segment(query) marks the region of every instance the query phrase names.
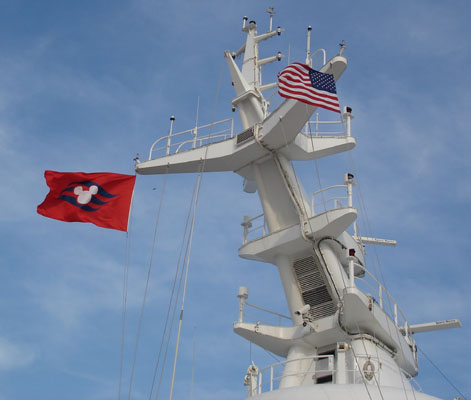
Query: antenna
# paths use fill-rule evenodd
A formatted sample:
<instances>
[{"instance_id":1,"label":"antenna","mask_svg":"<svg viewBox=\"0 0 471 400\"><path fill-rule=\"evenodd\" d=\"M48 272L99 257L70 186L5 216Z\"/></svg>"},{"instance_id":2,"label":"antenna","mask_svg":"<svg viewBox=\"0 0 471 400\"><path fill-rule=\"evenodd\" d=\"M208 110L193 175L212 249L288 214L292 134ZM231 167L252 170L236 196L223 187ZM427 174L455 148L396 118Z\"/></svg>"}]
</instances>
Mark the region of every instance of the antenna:
<instances>
[{"instance_id":1,"label":"antenna","mask_svg":"<svg viewBox=\"0 0 471 400\"><path fill-rule=\"evenodd\" d=\"M311 37L311 33L312 27L310 26L308 26L307 31L307 45L306 60L306 64L310 67L312 67L312 61L310 55L310 50L311 44L310 46Z\"/></svg>"},{"instance_id":2,"label":"antenna","mask_svg":"<svg viewBox=\"0 0 471 400\"><path fill-rule=\"evenodd\" d=\"M345 51L346 47L345 42L343 39L340 44L339 43L340 49L339 55L342 56L344 51Z\"/></svg>"},{"instance_id":3,"label":"antenna","mask_svg":"<svg viewBox=\"0 0 471 400\"><path fill-rule=\"evenodd\" d=\"M249 17L245 16L243 18L243 24L242 29L244 30L246 26L246 21L247 23L248 18Z\"/></svg>"},{"instance_id":4,"label":"antenna","mask_svg":"<svg viewBox=\"0 0 471 400\"><path fill-rule=\"evenodd\" d=\"M198 127L199 113L200 97L198 96L196 112L195 127L193 131L193 148L197 147L196 146L196 141L198 133Z\"/></svg>"},{"instance_id":5,"label":"antenna","mask_svg":"<svg viewBox=\"0 0 471 400\"><path fill-rule=\"evenodd\" d=\"M169 134L167 140L166 151L166 155L169 155L170 153L171 142L171 138L173 131L173 125L175 120L175 116L173 114L170 118L170 127Z\"/></svg>"},{"instance_id":6,"label":"antenna","mask_svg":"<svg viewBox=\"0 0 471 400\"><path fill-rule=\"evenodd\" d=\"M269 30L270 33L272 31L273 21L273 15L275 14L273 5L264 10L270 15Z\"/></svg>"}]
</instances>

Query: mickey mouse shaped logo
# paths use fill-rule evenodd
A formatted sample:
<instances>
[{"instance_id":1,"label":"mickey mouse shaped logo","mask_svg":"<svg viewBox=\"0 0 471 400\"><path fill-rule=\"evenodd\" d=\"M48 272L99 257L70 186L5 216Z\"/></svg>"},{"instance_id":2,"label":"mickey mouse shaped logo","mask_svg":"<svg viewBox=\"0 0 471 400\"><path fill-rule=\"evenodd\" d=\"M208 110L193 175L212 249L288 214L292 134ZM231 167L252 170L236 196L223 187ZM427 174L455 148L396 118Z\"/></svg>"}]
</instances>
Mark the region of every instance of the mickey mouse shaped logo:
<instances>
[{"instance_id":1,"label":"mickey mouse shaped logo","mask_svg":"<svg viewBox=\"0 0 471 400\"><path fill-rule=\"evenodd\" d=\"M118 196L107 191L96 182L88 181L81 181L79 182L71 182L66 188L62 190L61 194L58 199L65 201L76 207L78 207L87 212L93 212L98 210L110 201ZM74 196L67 193L73 194Z\"/></svg>"},{"instance_id":2,"label":"mickey mouse shaped logo","mask_svg":"<svg viewBox=\"0 0 471 400\"><path fill-rule=\"evenodd\" d=\"M76 201L80 204L84 205L89 203L92 199L93 195L97 194L98 192L98 186L94 185L93 185L89 187L89 190L85 190L80 186L76 186L74 189L74 194L78 196Z\"/></svg>"}]
</instances>

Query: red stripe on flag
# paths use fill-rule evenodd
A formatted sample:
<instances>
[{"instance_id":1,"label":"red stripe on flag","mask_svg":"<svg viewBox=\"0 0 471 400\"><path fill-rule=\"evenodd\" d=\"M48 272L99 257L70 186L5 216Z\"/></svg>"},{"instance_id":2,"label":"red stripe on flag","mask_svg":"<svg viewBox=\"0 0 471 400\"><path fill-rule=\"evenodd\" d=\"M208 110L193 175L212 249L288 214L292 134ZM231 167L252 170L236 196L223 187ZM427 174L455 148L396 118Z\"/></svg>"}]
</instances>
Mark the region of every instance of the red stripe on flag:
<instances>
[{"instance_id":1,"label":"red stripe on flag","mask_svg":"<svg viewBox=\"0 0 471 400\"><path fill-rule=\"evenodd\" d=\"M339 106L338 102L333 101L329 101L329 99L326 99L321 96L320 96L315 93L307 92L301 88L301 90L294 88L295 89L285 87L283 88L279 88L279 91L282 96L287 97L283 95L286 93L292 96L298 96L301 98L307 98L314 102L318 101L317 102L328 105L337 109L339 108Z\"/></svg>"}]
</instances>

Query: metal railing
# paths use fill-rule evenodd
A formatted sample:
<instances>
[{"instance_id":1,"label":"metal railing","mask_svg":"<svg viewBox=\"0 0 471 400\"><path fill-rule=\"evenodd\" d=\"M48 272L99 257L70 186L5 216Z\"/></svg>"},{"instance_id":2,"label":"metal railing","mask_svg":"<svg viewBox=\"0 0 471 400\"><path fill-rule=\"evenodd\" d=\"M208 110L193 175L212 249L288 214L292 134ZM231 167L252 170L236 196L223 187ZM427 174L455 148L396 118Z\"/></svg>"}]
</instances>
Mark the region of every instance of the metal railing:
<instances>
[{"instance_id":1,"label":"metal railing","mask_svg":"<svg viewBox=\"0 0 471 400\"><path fill-rule=\"evenodd\" d=\"M301 132L304 135L309 137L326 136L338 136L342 137L346 136L350 136L350 123L346 124L345 122L349 122L350 114L344 114L345 120L343 119L331 121L323 121L319 120L319 113L316 113L314 120L309 120L305 125Z\"/></svg>"},{"instance_id":2,"label":"metal railing","mask_svg":"<svg viewBox=\"0 0 471 400\"><path fill-rule=\"evenodd\" d=\"M247 319L257 323L258 324L268 325L275 326L283 326L283 320L289 322L291 327L291 321L292 321L291 317L285 315L277 312L272 311L256 305L252 304L246 302L245 305L252 308L267 314L276 318L277 318L277 323L275 324L266 322L257 318L254 318L246 313L244 308L243 318L247 318ZM239 321L242 322L244 321Z\"/></svg>"},{"instance_id":3,"label":"metal railing","mask_svg":"<svg viewBox=\"0 0 471 400\"><path fill-rule=\"evenodd\" d=\"M172 133L174 117L171 121L170 133L167 135L158 139L153 143L149 152L149 160L156 158L173 154L186 150L194 149L212 143L229 139L234 137L234 119L230 118L204 125L195 127L187 130L175 133ZM343 114L340 120L336 121L319 121L319 113L315 113L315 119L307 122L301 132L304 135L309 137L314 136L350 136L350 122L352 117L351 113L348 112ZM341 126L339 131L337 126Z\"/></svg>"},{"instance_id":4,"label":"metal railing","mask_svg":"<svg viewBox=\"0 0 471 400\"><path fill-rule=\"evenodd\" d=\"M421 386L415 378L411 375L402 369L399 370L405 375L405 377L408 379L412 386L413 388L415 385L416 391L420 392L423 392L423 390Z\"/></svg>"},{"instance_id":5,"label":"metal railing","mask_svg":"<svg viewBox=\"0 0 471 400\"><path fill-rule=\"evenodd\" d=\"M283 378L292 377L300 377L304 382L308 374L312 374L312 378L320 378L332 375L332 383L336 384L336 375L338 371L335 367L335 355L319 355L317 356L305 357L291 360L287 360L270 365L260 370L257 369L253 383L255 387L249 388L249 397L269 391L277 390L280 382ZM292 362L306 361L312 361L311 367L306 371L289 374L283 374L283 367ZM365 380L365 372L358 367L347 369L343 371L350 376L349 380L353 383ZM415 385L416 391L422 392L422 389L416 380L408 373L400 369L400 370L409 381L413 388ZM376 368L369 380L374 377L376 382L380 382L380 370ZM369 356L367 357L358 357L370 360L375 360L378 366L380 363L379 357ZM323 360L327 360L326 365L321 365L318 370L319 365L312 366L316 362ZM268 379L263 380L266 376L268 371Z\"/></svg>"},{"instance_id":6,"label":"metal railing","mask_svg":"<svg viewBox=\"0 0 471 400\"><path fill-rule=\"evenodd\" d=\"M265 236L268 230L263 212L262 214L252 217L244 216L244 220L241 224L243 227L243 244L245 244L249 241L257 239L257 238ZM254 232L261 233L259 236L255 236Z\"/></svg>"},{"instance_id":7,"label":"metal railing","mask_svg":"<svg viewBox=\"0 0 471 400\"><path fill-rule=\"evenodd\" d=\"M324 196L326 192L332 193L336 189L348 189L348 185L345 184L341 185L335 185L325 188L319 190L313 193L311 199L311 209L314 215L333 209L339 208L344 206L343 202L348 204L349 199L348 195L341 195L333 196L326 198ZM316 197L321 197L321 201L316 201Z\"/></svg>"},{"instance_id":8,"label":"metal railing","mask_svg":"<svg viewBox=\"0 0 471 400\"><path fill-rule=\"evenodd\" d=\"M408 322L403 312L400 308L395 300L382 284L378 281L374 275L361 265L353 261L354 257L349 257L348 280L349 278L348 287L357 288L367 293L364 289L371 290L374 294L369 296L371 303L371 307L376 302L379 306L394 322L395 326L401 330L402 334L413 351L415 357L416 353L415 343L413 335L410 331ZM355 269L359 269L363 272L360 277L358 273L355 274ZM385 300L386 300L388 307L385 306ZM360 285L356 284L360 281Z\"/></svg>"},{"instance_id":9,"label":"metal railing","mask_svg":"<svg viewBox=\"0 0 471 400\"><path fill-rule=\"evenodd\" d=\"M322 62L322 66L326 64L326 53L325 49L321 48L319 48L310 56L311 62L312 63L314 59L315 56L320 53L323 55Z\"/></svg>"},{"instance_id":10,"label":"metal railing","mask_svg":"<svg viewBox=\"0 0 471 400\"><path fill-rule=\"evenodd\" d=\"M340 185L335 185L321 189L313 193L311 199L311 214L314 216L323 212L347 206L352 208L353 204L353 194L352 189L354 184L353 181L353 175L345 174L344 184ZM263 213L254 217L244 216L244 221L240 224L243 228L243 244L265 236L267 234L268 230L264 214ZM324 197L325 192L332 192L339 189L346 190L346 195L340 195L332 196L326 199ZM320 201L316 200L317 197L322 197ZM259 232L259 236L255 234Z\"/></svg>"},{"instance_id":11,"label":"metal railing","mask_svg":"<svg viewBox=\"0 0 471 400\"><path fill-rule=\"evenodd\" d=\"M160 157L180 152L185 150L194 149L209 144L229 139L234 137L234 120L231 118L204 125L176 133L172 133L172 127L169 135L159 138L153 143L149 152L149 160Z\"/></svg>"},{"instance_id":12,"label":"metal railing","mask_svg":"<svg viewBox=\"0 0 471 400\"><path fill-rule=\"evenodd\" d=\"M239 298L239 311L238 322L244 322L244 318L248 317L250 320L255 321L258 326L262 321L257 318L253 318L249 316L245 313L245 307L247 306L262 312L264 316L267 314L274 316L278 318L278 326L282 326L282 320L289 321L291 324L292 318L280 313L272 311L256 305L247 302L248 294L248 289L245 287L240 287L237 297ZM274 326L276 325L270 324L266 324Z\"/></svg>"},{"instance_id":13,"label":"metal railing","mask_svg":"<svg viewBox=\"0 0 471 400\"><path fill-rule=\"evenodd\" d=\"M296 359L288 360L273 364L260 370L258 374L257 385L257 390L258 394L262 394L264 386L268 386L268 391L276 390L281 379L290 376L297 376L305 378L310 373L321 375L326 375L335 372L334 361L334 355L319 355L317 356L305 357ZM279 369L283 368L289 363L309 360L313 363L323 359L327 359L327 369L307 371L284 375L280 374L275 375L275 369ZM269 379L268 383L263 383L263 373L269 370Z\"/></svg>"}]
</instances>

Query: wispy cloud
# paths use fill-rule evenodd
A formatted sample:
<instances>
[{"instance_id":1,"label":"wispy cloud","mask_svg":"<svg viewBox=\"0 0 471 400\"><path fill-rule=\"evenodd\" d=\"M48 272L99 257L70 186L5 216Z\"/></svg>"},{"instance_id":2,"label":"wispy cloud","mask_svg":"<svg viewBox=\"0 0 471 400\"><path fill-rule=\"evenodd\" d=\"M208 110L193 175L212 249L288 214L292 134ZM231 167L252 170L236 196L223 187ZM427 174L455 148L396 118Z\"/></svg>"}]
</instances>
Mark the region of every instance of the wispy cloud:
<instances>
[{"instance_id":1,"label":"wispy cloud","mask_svg":"<svg viewBox=\"0 0 471 400\"><path fill-rule=\"evenodd\" d=\"M34 363L37 358L37 352L30 347L31 346L25 344L15 343L4 337L0 337L0 369L5 372L13 370L20 369L27 367Z\"/></svg>"}]
</instances>

